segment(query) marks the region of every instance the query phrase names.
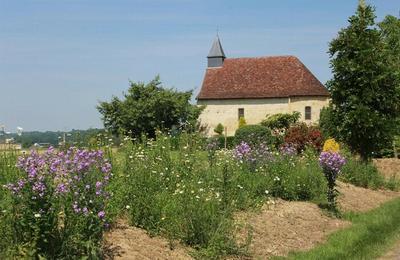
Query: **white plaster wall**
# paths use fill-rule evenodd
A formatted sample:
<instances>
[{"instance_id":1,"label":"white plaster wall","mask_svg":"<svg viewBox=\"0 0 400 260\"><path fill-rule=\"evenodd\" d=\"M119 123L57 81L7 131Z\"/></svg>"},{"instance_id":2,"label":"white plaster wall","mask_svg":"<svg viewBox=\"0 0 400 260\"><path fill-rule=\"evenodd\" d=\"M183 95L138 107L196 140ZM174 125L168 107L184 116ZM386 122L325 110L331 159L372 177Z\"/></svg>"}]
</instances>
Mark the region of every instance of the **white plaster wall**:
<instances>
[{"instance_id":1,"label":"white plaster wall","mask_svg":"<svg viewBox=\"0 0 400 260\"><path fill-rule=\"evenodd\" d=\"M304 112L305 106L311 106L311 111L312 113L311 120L306 120L310 123L318 122L320 109L329 103L327 97L297 97L295 98L278 98L256 99L239 99L217 100L200 100L196 103L199 105L206 105L206 107L199 118L201 124L207 128L207 135L211 136L215 134L213 130L220 123L227 127L227 136L233 136L238 126L238 108L244 108L244 113L247 124L257 124L266 118L267 113L270 115L280 113L290 113L294 111L299 111L302 115L301 120L305 121L304 118Z\"/></svg>"}]
</instances>

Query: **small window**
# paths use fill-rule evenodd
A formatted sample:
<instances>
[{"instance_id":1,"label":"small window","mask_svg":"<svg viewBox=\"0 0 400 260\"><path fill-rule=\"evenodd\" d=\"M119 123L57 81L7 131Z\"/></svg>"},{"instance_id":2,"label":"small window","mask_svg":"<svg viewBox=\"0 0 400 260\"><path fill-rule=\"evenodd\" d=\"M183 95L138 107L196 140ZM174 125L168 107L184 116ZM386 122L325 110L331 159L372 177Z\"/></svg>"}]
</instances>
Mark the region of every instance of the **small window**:
<instances>
[{"instance_id":1,"label":"small window","mask_svg":"<svg viewBox=\"0 0 400 260\"><path fill-rule=\"evenodd\" d=\"M305 109L305 120L311 120L311 108L310 106L306 106Z\"/></svg>"},{"instance_id":2,"label":"small window","mask_svg":"<svg viewBox=\"0 0 400 260\"><path fill-rule=\"evenodd\" d=\"M239 121L242 116L244 119L244 108L239 108L238 111L238 119Z\"/></svg>"}]
</instances>

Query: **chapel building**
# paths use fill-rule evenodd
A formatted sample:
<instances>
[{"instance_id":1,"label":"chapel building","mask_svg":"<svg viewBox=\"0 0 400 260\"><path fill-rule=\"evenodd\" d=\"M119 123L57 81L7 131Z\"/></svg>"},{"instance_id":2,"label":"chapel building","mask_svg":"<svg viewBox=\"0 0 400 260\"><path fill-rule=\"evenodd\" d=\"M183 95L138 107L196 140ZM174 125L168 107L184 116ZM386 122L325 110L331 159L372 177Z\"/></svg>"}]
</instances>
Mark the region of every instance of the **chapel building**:
<instances>
[{"instance_id":1,"label":"chapel building","mask_svg":"<svg viewBox=\"0 0 400 260\"><path fill-rule=\"evenodd\" d=\"M301 120L309 124L318 122L321 109L329 103L329 93L325 87L296 56L279 56L244 58L226 58L219 37L217 36L207 57L208 64L200 92L197 97L197 104L206 106L199 118L201 125L206 126L208 136L214 135L214 128L220 123L226 127L228 136L234 135L237 128L240 117L244 117L247 124L258 124L269 115L280 113L290 113L297 111L301 113Z\"/></svg>"}]
</instances>

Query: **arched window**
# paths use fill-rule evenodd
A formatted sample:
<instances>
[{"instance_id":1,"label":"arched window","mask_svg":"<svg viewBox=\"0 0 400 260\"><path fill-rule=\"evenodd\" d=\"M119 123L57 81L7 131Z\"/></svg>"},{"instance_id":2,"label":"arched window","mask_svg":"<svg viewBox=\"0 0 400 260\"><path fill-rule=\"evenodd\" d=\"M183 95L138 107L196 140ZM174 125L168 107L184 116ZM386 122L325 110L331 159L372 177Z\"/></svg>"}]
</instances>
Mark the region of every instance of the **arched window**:
<instances>
[{"instance_id":1,"label":"arched window","mask_svg":"<svg viewBox=\"0 0 400 260\"><path fill-rule=\"evenodd\" d=\"M310 106L306 106L305 109L305 120L311 120L311 108Z\"/></svg>"}]
</instances>

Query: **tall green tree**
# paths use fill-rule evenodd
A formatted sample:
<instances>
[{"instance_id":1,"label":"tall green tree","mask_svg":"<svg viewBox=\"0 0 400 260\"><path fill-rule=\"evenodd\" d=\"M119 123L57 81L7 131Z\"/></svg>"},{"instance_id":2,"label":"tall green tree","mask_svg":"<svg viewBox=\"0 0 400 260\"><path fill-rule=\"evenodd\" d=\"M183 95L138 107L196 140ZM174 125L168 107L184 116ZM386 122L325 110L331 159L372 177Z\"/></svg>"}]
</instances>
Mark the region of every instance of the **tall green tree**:
<instances>
[{"instance_id":1,"label":"tall green tree","mask_svg":"<svg viewBox=\"0 0 400 260\"><path fill-rule=\"evenodd\" d=\"M375 9L361 0L355 15L350 17L348 26L340 31L338 35L330 44L329 52L331 59L331 65L333 73L333 79L326 83L331 93L332 101L330 113L336 124L336 137L348 144L352 151L360 154L362 160L368 160L374 152L389 145L392 141L395 133L396 121L400 111L399 107L400 97L398 87L398 76L399 72L393 65L391 60L392 54L388 51L383 32L375 24Z\"/></svg>"},{"instance_id":2,"label":"tall green tree","mask_svg":"<svg viewBox=\"0 0 400 260\"><path fill-rule=\"evenodd\" d=\"M167 131L174 127L188 126L189 125L194 126L201 112L202 108L190 104L190 100L192 95L192 91L180 92L171 88L164 88L158 76L147 84L140 82L132 82L128 92L123 94L123 100L113 96L110 102L100 102L97 108L101 114L104 126L115 134L121 133L135 137L145 134L154 138L156 130Z\"/></svg>"},{"instance_id":3,"label":"tall green tree","mask_svg":"<svg viewBox=\"0 0 400 260\"><path fill-rule=\"evenodd\" d=\"M378 25L381 30L384 42L386 47L386 51L388 55L388 59L390 63L393 68L392 69L393 73L397 76L398 80L397 85L397 92L400 93L400 18L391 15L387 15L382 22L381 21ZM397 127L396 131L397 131L396 135L400 136L400 114L397 119L397 124L396 122Z\"/></svg>"}]
</instances>

